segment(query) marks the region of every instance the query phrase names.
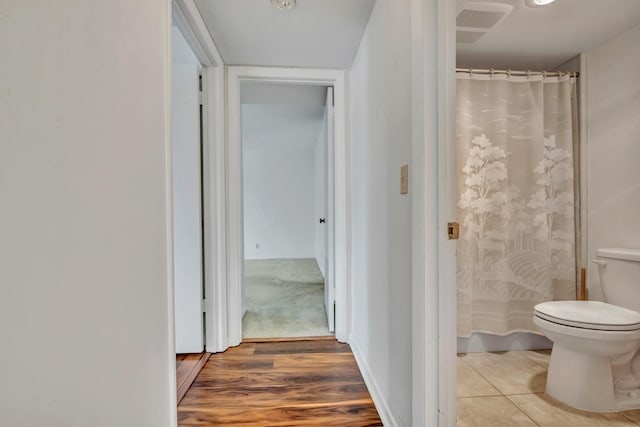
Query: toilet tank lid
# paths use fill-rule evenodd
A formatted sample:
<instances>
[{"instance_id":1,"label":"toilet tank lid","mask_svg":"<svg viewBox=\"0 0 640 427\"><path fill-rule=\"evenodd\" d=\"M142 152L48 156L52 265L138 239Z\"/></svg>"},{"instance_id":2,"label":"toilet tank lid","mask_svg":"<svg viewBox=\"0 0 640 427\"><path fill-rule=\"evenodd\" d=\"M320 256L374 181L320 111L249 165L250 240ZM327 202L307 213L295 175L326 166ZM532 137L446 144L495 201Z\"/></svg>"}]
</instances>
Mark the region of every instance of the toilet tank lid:
<instances>
[{"instance_id":1,"label":"toilet tank lid","mask_svg":"<svg viewBox=\"0 0 640 427\"><path fill-rule=\"evenodd\" d=\"M601 249L597 249L596 254L598 257L636 261L640 262L640 249L616 248L605 248Z\"/></svg>"}]
</instances>

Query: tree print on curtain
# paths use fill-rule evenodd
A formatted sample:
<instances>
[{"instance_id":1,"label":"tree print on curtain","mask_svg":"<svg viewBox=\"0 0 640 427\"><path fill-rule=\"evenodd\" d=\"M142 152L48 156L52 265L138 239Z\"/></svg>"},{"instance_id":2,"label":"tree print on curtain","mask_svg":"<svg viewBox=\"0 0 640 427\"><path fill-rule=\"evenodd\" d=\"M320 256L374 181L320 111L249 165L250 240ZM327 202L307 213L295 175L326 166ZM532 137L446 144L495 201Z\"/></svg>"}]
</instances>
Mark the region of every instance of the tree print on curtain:
<instances>
[{"instance_id":1,"label":"tree print on curtain","mask_svg":"<svg viewBox=\"0 0 640 427\"><path fill-rule=\"evenodd\" d=\"M543 80L486 78L479 80L464 75L458 79L457 155L458 159L458 217L462 225L457 249L458 336L469 336L473 331L502 335L517 331L538 332L532 321L534 304L550 300L575 298L575 271L574 180L573 162L574 128L572 109L574 92L573 78Z\"/></svg>"}]
</instances>

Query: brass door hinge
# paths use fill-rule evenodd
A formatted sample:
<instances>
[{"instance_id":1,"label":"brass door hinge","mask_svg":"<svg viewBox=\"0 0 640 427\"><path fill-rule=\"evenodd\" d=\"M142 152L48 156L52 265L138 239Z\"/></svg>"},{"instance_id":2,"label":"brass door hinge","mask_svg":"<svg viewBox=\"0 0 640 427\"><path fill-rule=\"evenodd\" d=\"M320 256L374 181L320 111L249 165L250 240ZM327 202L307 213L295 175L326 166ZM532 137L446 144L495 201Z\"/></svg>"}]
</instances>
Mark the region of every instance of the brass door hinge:
<instances>
[{"instance_id":1,"label":"brass door hinge","mask_svg":"<svg viewBox=\"0 0 640 427\"><path fill-rule=\"evenodd\" d=\"M459 237L459 224L456 222L449 222L448 225L448 239L451 240L457 240Z\"/></svg>"}]
</instances>

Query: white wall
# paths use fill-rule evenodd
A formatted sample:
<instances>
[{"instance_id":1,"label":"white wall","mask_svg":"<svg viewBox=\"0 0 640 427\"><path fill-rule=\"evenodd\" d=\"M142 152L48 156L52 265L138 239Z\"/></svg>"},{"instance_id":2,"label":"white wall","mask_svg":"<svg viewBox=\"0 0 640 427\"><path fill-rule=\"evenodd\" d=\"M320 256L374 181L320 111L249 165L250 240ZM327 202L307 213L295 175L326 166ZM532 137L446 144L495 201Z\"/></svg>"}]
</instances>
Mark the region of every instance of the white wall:
<instances>
[{"instance_id":1,"label":"white wall","mask_svg":"<svg viewBox=\"0 0 640 427\"><path fill-rule=\"evenodd\" d=\"M299 106L243 105L242 110L243 179L245 259L315 258L315 146L322 121L322 107L305 108Z\"/></svg>"},{"instance_id":2,"label":"white wall","mask_svg":"<svg viewBox=\"0 0 640 427\"><path fill-rule=\"evenodd\" d=\"M178 27L172 25L171 32L171 58L173 64L195 64L200 72L202 67L196 56Z\"/></svg>"},{"instance_id":3,"label":"white wall","mask_svg":"<svg viewBox=\"0 0 640 427\"><path fill-rule=\"evenodd\" d=\"M582 78L587 78L586 87L587 107L587 147L588 260L594 259L596 248L613 247L640 248L640 240L640 151L640 86L637 79L640 62L640 25L638 25L586 54L587 69ZM590 299L601 299L602 295L597 270L591 263L587 273L590 295Z\"/></svg>"},{"instance_id":4,"label":"white wall","mask_svg":"<svg viewBox=\"0 0 640 427\"><path fill-rule=\"evenodd\" d=\"M324 278L326 279L327 239L327 223L321 224L319 218L328 218L328 167L327 162L328 150L327 127L327 114L325 110L319 136L316 143L314 154L314 165L315 185L314 194L315 198L314 209L315 213L314 218L315 230L314 249L316 261Z\"/></svg>"},{"instance_id":5,"label":"white wall","mask_svg":"<svg viewBox=\"0 0 640 427\"><path fill-rule=\"evenodd\" d=\"M172 306L169 253L169 172L167 166L169 142L168 104L170 6L168 0L110 1L95 0L66 2L7 0L0 2L0 188L2 203L0 214L0 336L2 340L0 403L0 426L175 426L175 364L170 310Z\"/></svg>"},{"instance_id":6,"label":"white wall","mask_svg":"<svg viewBox=\"0 0 640 427\"><path fill-rule=\"evenodd\" d=\"M411 425L412 376L411 309L411 195L400 195L400 166L411 161L411 23L410 2L397 2L389 0L378 0L375 6L349 76L350 86L351 169L352 179L352 333L351 344L360 360L364 374L375 384L371 388L379 411L387 412L394 419L388 423L407 426Z\"/></svg>"}]
</instances>

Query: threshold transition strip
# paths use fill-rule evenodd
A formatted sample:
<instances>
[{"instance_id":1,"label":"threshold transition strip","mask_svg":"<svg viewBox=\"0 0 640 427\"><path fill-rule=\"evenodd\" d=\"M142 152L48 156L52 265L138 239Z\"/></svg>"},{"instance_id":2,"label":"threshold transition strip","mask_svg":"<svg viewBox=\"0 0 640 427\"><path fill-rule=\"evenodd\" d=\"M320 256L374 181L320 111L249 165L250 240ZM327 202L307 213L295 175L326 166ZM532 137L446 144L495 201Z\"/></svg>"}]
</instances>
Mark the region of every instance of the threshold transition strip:
<instances>
[{"instance_id":1,"label":"threshold transition strip","mask_svg":"<svg viewBox=\"0 0 640 427\"><path fill-rule=\"evenodd\" d=\"M202 352L204 353L184 354L180 354L176 355L177 399L178 405L206 363L210 356L210 353Z\"/></svg>"}]
</instances>

